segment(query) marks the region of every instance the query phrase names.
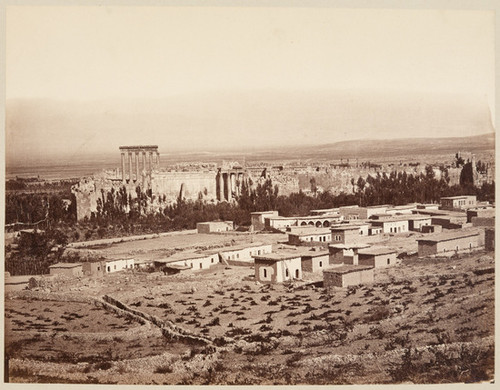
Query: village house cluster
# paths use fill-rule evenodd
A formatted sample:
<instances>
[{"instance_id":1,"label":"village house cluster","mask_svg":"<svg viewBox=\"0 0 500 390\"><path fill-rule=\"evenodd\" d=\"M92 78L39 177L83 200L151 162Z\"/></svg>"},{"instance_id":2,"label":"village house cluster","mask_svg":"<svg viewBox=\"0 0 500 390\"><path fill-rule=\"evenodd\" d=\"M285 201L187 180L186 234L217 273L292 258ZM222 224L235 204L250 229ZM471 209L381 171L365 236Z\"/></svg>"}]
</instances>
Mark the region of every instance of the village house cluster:
<instances>
[{"instance_id":1,"label":"village house cluster","mask_svg":"<svg viewBox=\"0 0 500 390\"><path fill-rule=\"evenodd\" d=\"M303 217L281 217L276 210L251 213L250 237L258 237L259 232L278 232L287 234L287 240L276 244L257 242L235 242L231 245L212 249L178 251L170 256L126 257L108 258L76 263L58 263L50 266L50 276L64 275L68 277L96 277L127 270L150 269L170 274L206 270L218 264L253 267L256 281L262 283L278 283L304 279L304 274L323 272L324 287L340 287L373 281L374 275L373 268L395 266L401 256L437 257L465 253L484 248L494 250L494 226L495 210L492 204L477 202L475 196L442 197L440 204L412 204L400 206L382 205L363 207L355 205L322 210L311 210L310 215ZM198 222L196 234L234 234L235 227L233 221ZM416 240L418 250L413 253L407 253L390 246L392 238L403 237L413 232L420 233ZM6 277L6 290L24 288L30 277ZM384 238L384 245L376 244Z\"/></svg>"},{"instance_id":2,"label":"village house cluster","mask_svg":"<svg viewBox=\"0 0 500 390\"><path fill-rule=\"evenodd\" d=\"M426 233L426 237L417 239L419 257L431 257L448 256L484 248L494 250L494 226L495 210L493 206L485 202L477 202L476 196L465 195L442 198L440 204L411 204L399 206L381 205L362 207L356 205L320 210L312 210L309 217L282 217L275 211L268 211L251 213L253 231L266 230L286 232L288 236L288 244L301 248L314 247L323 249L316 252L308 251L283 251L255 258L255 279L261 282L279 282L296 278L304 271L309 272L323 271L324 287L340 287L373 281L373 268L391 266L397 264L398 255L409 255L390 247L374 245L373 237L369 245L361 238L386 234L394 236L412 232Z\"/></svg>"}]
</instances>

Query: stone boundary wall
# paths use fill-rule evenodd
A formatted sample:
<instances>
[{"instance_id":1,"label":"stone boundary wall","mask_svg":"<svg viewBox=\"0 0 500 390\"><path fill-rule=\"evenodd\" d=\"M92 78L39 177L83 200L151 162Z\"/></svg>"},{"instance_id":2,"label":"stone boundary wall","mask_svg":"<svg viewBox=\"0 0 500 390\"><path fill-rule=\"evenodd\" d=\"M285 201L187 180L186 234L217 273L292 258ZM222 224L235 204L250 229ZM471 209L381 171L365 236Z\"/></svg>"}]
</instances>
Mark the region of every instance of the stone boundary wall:
<instances>
[{"instance_id":1,"label":"stone boundary wall","mask_svg":"<svg viewBox=\"0 0 500 390\"><path fill-rule=\"evenodd\" d=\"M167 236L186 235L198 233L196 229L192 229L190 230L177 231L169 232L148 234L146 235L126 236L104 239L97 240L76 242L70 243L65 247L69 248L84 248L89 246L102 245L112 244L116 243L149 239Z\"/></svg>"},{"instance_id":2,"label":"stone boundary wall","mask_svg":"<svg viewBox=\"0 0 500 390\"><path fill-rule=\"evenodd\" d=\"M146 320L160 328L164 336L170 339L177 339L189 341L193 341L197 343L208 344L212 344L212 340L207 338L195 335L188 331L175 325L170 321L164 321L155 316L131 308L118 300L107 295L103 295L103 300L109 304L114 306L118 309L129 313L135 316L140 317Z\"/></svg>"}]
</instances>

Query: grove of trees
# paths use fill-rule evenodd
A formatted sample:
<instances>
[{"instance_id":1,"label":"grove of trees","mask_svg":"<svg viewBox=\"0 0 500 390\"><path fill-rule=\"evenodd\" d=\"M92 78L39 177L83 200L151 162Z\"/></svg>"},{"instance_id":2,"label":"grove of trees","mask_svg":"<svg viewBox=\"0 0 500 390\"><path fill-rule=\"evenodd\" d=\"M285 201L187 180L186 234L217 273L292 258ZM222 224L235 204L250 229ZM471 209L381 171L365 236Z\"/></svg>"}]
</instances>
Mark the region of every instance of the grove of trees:
<instances>
[{"instance_id":1,"label":"grove of trees","mask_svg":"<svg viewBox=\"0 0 500 390\"><path fill-rule=\"evenodd\" d=\"M243 181L238 203L206 203L201 200L187 201L179 198L175 204L168 204L164 196L155 200L160 206L155 213L151 213L151 206L154 196L150 191L145 193L137 186L135 198L127 193L124 186L117 191L102 192L97 205L97 211L88 219L77 221L75 199L69 206L65 200L69 196L67 192L7 193L6 198L6 224L44 222L45 233L36 234L34 239L24 239L19 242L19 249L6 258L6 270L18 275L21 269L30 273L48 272L49 257L53 263L59 257L49 251L55 245L64 245L68 242L126 235L160 232L195 228L197 222L216 220L232 220L239 226L250 226L250 213L256 211L277 210L281 216L307 216L311 209L331 208L355 204L366 206L381 204L400 205L415 202L427 203L438 202L441 197L468 194L476 194L479 200L495 201L495 183L485 184L477 189L470 180L466 170L459 185L450 186L446 171L440 179L436 179L433 168L428 166L423 174L413 175L402 172L385 173L352 180L353 194L342 193L335 195L329 192L314 192L310 195L300 192L287 195L280 195L277 187L268 180L252 189ZM315 187L313 180L310 187Z\"/></svg>"}]
</instances>

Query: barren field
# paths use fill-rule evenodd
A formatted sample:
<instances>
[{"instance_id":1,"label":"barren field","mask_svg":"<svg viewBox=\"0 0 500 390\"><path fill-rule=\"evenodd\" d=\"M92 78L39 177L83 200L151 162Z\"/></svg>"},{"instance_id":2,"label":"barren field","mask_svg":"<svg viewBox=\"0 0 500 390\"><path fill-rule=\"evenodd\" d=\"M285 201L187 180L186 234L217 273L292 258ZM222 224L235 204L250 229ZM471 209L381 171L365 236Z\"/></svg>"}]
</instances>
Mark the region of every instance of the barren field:
<instances>
[{"instance_id":1,"label":"barren field","mask_svg":"<svg viewBox=\"0 0 500 390\"><path fill-rule=\"evenodd\" d=\"M90 246L80 250L76 249L71 251L89 252L87 250L95 250L107 258L111 258L134 257L138 259L144 258L150 258L152 254L158 257L171 255L173 250L197 249L201 250L226 246L237 243L238 244L253 242L274 243L287 240L287 234L274 234L264 233L254 234L231 232L232 233L210 234L192 234L165 236L161 237L110 244Z\"/></svg>"},{"instance_id":2,"label":"barren field","mask_svg":"<svg viewBox=\"0 0 500 390\"><path fill-rule=\"evenodd\" d=\"M434 383L486 381L493 379L494 317L494 253L479 252L450 259L404 259L400 265L375 271L375 283L362 286L327 290L321 287L321 273L304 275L304 281L274 286L259 284L253 281L253 268L216 266L209 270L169 276L158 273L123 272L97 279L61 280L43 291L44 300L37 299L38 292L32 292L29 299L21 296L6 301L7 349L10 353L10 382L116 383L131 384L303 384ZM122 308L148 319L141 324L132 318L97 305L47 300L47 295L76 294L84 297L108 295L122 303ZM170 337L172 328L188 337Z\"/></svg>"}]
</instances>

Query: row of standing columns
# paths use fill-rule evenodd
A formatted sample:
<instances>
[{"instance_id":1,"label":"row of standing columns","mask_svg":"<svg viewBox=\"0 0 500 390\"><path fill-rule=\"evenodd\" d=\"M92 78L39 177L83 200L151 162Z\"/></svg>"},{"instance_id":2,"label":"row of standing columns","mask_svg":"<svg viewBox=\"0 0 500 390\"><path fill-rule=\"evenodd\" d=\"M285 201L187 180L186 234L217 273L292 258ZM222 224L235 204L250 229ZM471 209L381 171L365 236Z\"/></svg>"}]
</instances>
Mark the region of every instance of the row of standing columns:
<instances>
[{"instance_id":1,"label":"row of standing columns","mask_svg":"<svg viewBox=\"0 0 500 390\"><path fill-rule=\"evenodd\" d=\"M160 163L160 157L159 152L156 151L139 150L135 151L128 151L128 182L130 183L134 181L133 171L134 172L133 166L135 162L135 182L139 181L140 173L140 162L139 155L142 154L142 171L147 172L151 172L154 167L158 167ZM126 159L125 152L121 152L122 178L122 183L127 183L126 168ZM131 158L134 153L135 155L135 159Z\"/></svg>"},{"instance_id":2,"label":"row of standing columns","mask_svg":"<svg viewBox=\"0 0 500 390\"><path fill-rule=\"evenodd\" d=\"M228 173L219 172L219 176L218 178L219 182L218 189L218 197L219 201L228 201L234 197L239 197L241 193L241 184L243 180L243 173L237 172L226 172Z\"/></svg>"}]
</instances>

